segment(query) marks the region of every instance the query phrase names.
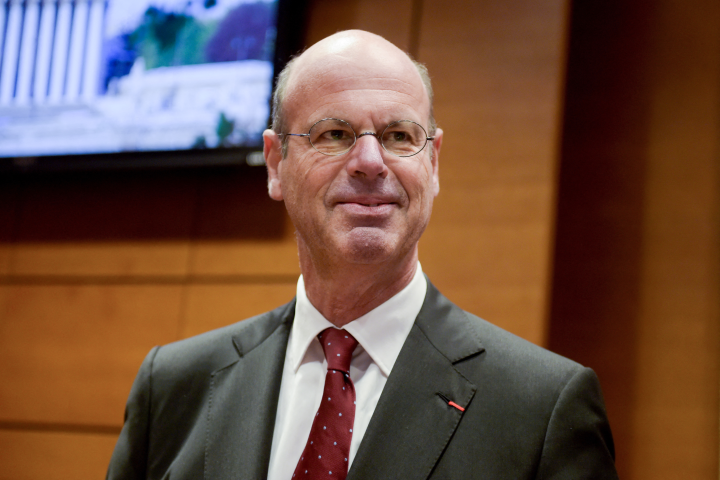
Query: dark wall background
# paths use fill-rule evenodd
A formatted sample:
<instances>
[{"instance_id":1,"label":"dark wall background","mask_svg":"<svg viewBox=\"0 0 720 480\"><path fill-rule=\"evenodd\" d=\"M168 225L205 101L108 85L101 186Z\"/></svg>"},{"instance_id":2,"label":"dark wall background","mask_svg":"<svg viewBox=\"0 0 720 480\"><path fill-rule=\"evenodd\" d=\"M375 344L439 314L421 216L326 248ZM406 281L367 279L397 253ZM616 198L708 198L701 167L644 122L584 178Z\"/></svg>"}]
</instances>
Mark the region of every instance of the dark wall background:
<instances>
[{"instance_id":1,"label":"dark wall background","mask_svg":"<svg viewBox=\"0 0 720 480\"><path fill-rule=\"evenodd\" d=\"M720 156L720 4L700 0L681 5L670 2L573 2L559 181L554 269L552 284L549 347L596 369L602 381L618 449L618 465L624 479L685 478L709 479L718 477L718 327L720 300L719 266Z\"/></svg>"}]
</instances>

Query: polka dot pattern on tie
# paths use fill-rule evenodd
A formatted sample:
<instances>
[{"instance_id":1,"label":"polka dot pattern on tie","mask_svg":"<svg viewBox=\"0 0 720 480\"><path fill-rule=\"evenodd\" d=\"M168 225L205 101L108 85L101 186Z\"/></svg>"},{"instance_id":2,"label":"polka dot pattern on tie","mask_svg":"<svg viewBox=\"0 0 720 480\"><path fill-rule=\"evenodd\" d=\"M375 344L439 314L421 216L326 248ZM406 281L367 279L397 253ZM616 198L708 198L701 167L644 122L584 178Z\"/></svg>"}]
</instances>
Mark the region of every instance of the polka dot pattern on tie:
<instances>
[{"instance_id":1,"label":"polka dot pattern on tie","mask_svg":"<svg viewBox=\"0 0 720 480\"><path fill-rule=\"evenodd\" d=\"M346 478L348 467L347 461L351 443L355 412L355 392L353 383L349 376L349 371L352 354L358 343L352 336L343 330L328 328L319 335L320 343L323 348L328 364L328 369L322 398L328 401L322 401L314 420L308 440L293 477L311 479L333 477L341 480ZM342 375L333 375L339 371Z\"/></svg>"}]
</instances>

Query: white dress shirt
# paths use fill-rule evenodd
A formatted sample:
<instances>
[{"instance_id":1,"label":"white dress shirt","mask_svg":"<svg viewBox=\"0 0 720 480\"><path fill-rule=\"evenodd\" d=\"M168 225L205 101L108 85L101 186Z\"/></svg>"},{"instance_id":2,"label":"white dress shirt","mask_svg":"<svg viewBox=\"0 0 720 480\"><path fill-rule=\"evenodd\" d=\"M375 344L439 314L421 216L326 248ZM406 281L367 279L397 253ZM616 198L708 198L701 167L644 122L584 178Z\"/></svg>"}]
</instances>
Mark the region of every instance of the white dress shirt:
<instances>
[{"instance_id":1,"label":"white dress shirt","mask_svg":"<svg viewBox=\"0 0 720 480\"><path fill-rule=\"evenodd\" d=\"M290 480L309 437L314 416L320 405L327 369L327 363L317 335L325 329L333 326L311 303L307 297L302 275L298 281L294 323L289 338L283 370L269 465L268 480ZM427 288L427 282L418 263L414 277L405 288L381 305L343 327L358 341L350 366L350 376L354 384L356 395L356 408L351 446L348 460L351 465L389 375L424 301Z\"/></svg>"}]
</instances>

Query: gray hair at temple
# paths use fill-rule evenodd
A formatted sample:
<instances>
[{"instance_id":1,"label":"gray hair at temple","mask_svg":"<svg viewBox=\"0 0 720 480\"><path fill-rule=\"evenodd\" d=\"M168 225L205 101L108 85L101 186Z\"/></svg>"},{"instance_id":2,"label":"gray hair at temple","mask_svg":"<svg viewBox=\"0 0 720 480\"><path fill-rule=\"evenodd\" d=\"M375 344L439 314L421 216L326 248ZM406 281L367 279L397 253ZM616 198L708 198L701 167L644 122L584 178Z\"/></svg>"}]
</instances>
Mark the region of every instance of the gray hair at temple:
<instances>
[{"instance_id":1,"label":"gray hair at temple","mask_svg":"<svg viewBox=\"0 0 720 480\"><path fill-rule=\"evenodd\" d=\"M283 69L278 76L276 86L272 100L272 130L278 133L286 133L287 123L283 109L283 104L292 70L294 64L299 57L299 55L290 60ZM425 65L413 59L408 55L420 75L422 82L428 95L430 107L429 124L429 136L434 136L437 126L434 118L433 109L433 90L428 70ZM282 151L283 159L287 154L287 135L282 142ZM428 146L432 149L432 143Z\"/></svg>"}]
</instances>

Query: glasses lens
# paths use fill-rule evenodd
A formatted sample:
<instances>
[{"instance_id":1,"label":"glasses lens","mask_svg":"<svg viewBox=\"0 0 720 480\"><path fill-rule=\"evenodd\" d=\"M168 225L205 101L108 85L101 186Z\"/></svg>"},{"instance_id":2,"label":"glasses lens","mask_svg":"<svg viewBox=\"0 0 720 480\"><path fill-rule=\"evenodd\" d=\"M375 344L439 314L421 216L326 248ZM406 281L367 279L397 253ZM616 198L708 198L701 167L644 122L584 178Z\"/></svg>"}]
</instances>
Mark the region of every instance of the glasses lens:
<instances>
[{"instance_id":1,"label":"glasses lens","mask_svg":"<svg viewBox=\"0 0 720 480\"><path fill-rule=\"evenodd\" d=\"M355 144L355 134L352 128L347 122L336 119L325 119L318 122L311 127L309 140L314 148L319 152L328 155L338 155L346 152Z\"/></svg>"},{"instance_id":2,"label":"glasses lens","mask_svg":"<svg viewBox=\"0 0 720 480\"><path fill-rule=\"evenodd\" d=\"M382 145L388 152L398 156L405 157L414 155L420 152L424 147L427 141L427 135L424 129L417 123L407 120L402 120L388 125L383 132L381 139Z\"/></svg>"}]
</instances>

